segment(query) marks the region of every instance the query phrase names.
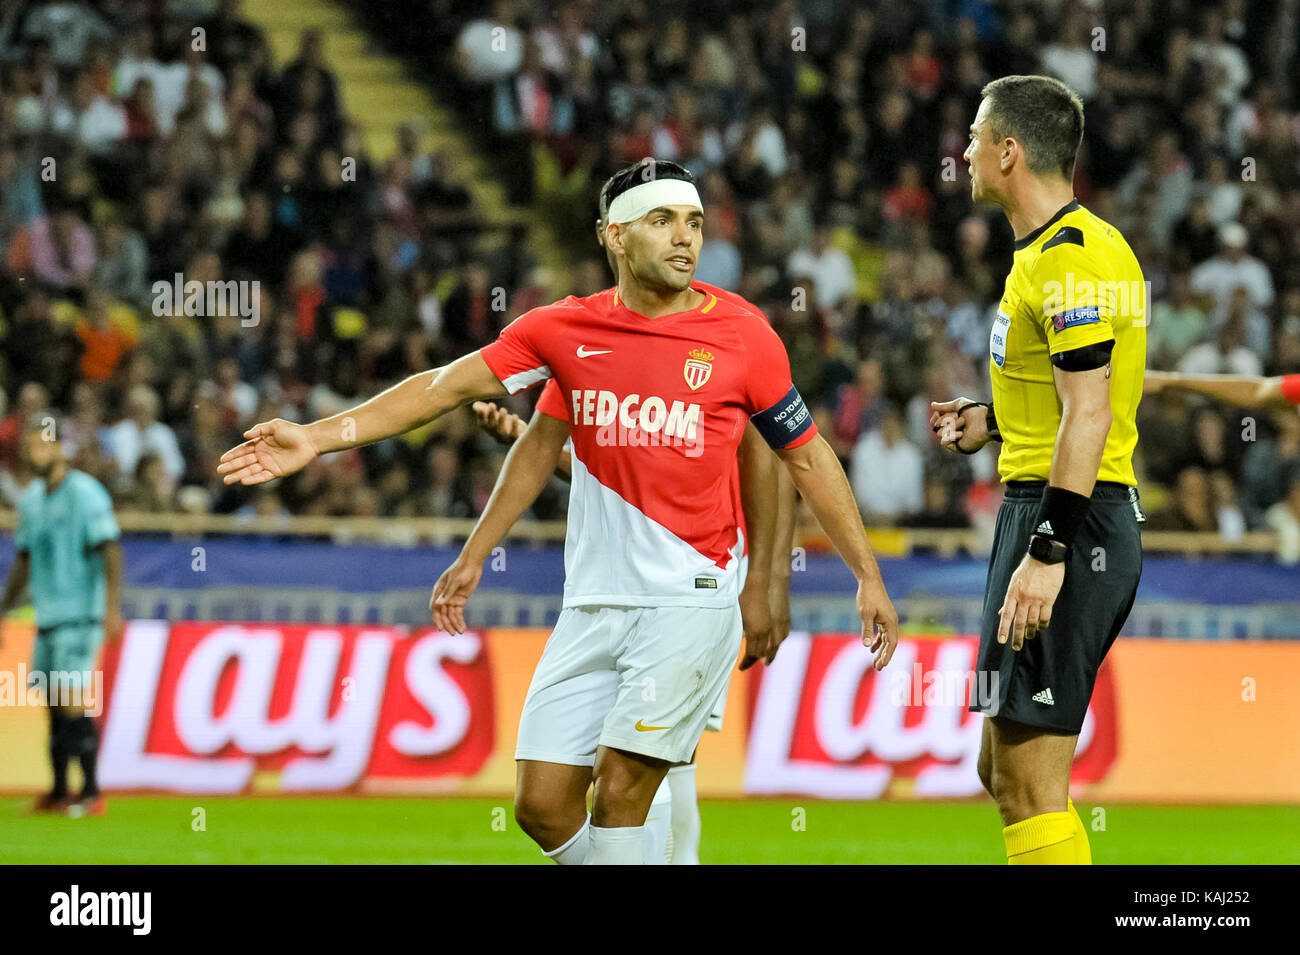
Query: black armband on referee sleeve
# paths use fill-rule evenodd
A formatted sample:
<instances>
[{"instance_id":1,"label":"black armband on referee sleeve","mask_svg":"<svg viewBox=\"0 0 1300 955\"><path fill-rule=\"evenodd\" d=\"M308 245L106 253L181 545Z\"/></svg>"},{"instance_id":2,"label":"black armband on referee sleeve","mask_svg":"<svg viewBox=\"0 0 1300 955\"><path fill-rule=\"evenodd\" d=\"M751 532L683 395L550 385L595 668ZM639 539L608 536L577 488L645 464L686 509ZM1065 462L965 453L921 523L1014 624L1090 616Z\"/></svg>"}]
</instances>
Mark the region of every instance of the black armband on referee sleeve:
<instances>
[{"instance_id":1,"label":"black armband on referee sleeve","mask_svg":"<svg viewBox=\"0 0 1300 955\"><path fill-rule=\"evenodd\" d=\"M1086 519L1090 505L1090 498L1066 489L1050 485L1045 488L1035 524L1035 535L1059 541L1069 548Z\"/></svg>"},{"instance_id":2,"label":"black armband on referee sleeve","mask_svg":"<svg viewBox=\"0 0 1300 955\"><path fill-rule=\"evenodd\" d=\"M1110 361L1114 343L1114 339L1096 343L1067 351L1052 354L1051 360L1054 365L1065 371L1087 371L1106 366Z\"/></svg>"}]
</instances>

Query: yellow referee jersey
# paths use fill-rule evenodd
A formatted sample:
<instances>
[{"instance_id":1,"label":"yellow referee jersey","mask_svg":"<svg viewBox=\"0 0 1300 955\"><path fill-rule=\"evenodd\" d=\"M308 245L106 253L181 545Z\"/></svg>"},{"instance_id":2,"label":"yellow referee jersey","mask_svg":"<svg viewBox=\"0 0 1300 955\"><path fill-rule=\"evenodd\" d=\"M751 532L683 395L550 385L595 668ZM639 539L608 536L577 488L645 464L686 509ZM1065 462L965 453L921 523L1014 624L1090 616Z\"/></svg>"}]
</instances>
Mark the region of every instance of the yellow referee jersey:
<instances>
[{"instance_id":1,"label":"yellow referee jersey","mask_svg":"<svg viewBox=\"0 0 1300 955\"><path fill-rule=\"evenodd\" d=\"M1142 271L1130 247L1117 230L1074 201L1060 210L1049 222L1017 242L1013 263L990 337L992 395L998 427L1003 438L998 468L1002 481L1048 479L1063 408L1055 387L1051 355L1114 339L1110 375L1110 398L1113 418L1097 479L1136 486L1131 456L1137 441L1136 412L1141 396L1146 357L1147 295Z\"/></svg>"}]
</instances>

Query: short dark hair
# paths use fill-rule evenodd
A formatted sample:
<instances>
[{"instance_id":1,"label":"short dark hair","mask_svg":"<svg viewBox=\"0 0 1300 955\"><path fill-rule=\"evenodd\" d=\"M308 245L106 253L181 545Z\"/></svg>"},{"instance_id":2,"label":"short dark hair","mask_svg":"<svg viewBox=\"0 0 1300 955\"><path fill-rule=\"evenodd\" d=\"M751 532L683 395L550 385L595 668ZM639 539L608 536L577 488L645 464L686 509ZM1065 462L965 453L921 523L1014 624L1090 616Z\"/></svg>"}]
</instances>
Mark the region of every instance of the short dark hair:
<instances>
[{"instance_id":1,"label":"short dark hair","mask_svg":"<svg viewBox=\"0 0 1300 955\"><path fill-rule=\"evenodd\" d=\"M606 219L609 206L617 196L640 184L661 179L676 179L695 184L695 177L688 169L672 161L647 158L621 169L609 178L601 188L599 196L599 214L601 222Z\"/></svg>"},{"instance_id":2,"label":"short dark hair","mask_svg":"<svg viewBox=\"0 0 1300 955\"><path fill-rule=\"evenodd\" d=\"M1058 173L1072 181L1077 152L1082 139L1084 124L1083 104L1079 96L1064 83L1054 78L1037 75L1014 75L993 80L984 86L980 95L990 100L988 121L994 139L1015 138L1024 148L1029 169L1036 174Z\"/></svg>"}]
</instances>

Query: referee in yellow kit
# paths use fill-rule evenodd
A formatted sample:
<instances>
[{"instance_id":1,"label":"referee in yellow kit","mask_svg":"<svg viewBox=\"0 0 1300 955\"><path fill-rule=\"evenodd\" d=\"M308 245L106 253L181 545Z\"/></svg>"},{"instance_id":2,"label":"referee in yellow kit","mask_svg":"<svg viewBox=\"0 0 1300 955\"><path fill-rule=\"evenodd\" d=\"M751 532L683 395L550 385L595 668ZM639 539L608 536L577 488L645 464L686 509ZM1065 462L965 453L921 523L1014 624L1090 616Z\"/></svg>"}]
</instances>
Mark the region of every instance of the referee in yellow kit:
<instances>
[{"instance_id":1,"label":"referee in yellow kit","mask_svg":"<svg viewBox=\"0 0 1300 955\"><path fill-rule=\"evenodd\" d=\"M1084 122L1082 102L1064 83L1043 76L1008 76L985 86L966 152L974 200L997 203L1007 216L1016 237L1014 259L990 337L992 405L961 398L933 405L932 423L946 449L971 454L991 440L1001 442L998 470L1005 487L988 574L972 710L986 715L979 761L980 778L1001 809L1008 860L1013 864L1089 864L1088 835L1069 798L1070 765L1099 667L1132 608L1141 571L1140 510L1132 461L1146 355L1145 285L1139 263L1119 231L1081 206L1073 197L1072 177Z\"/></svg>"}]
</instances>

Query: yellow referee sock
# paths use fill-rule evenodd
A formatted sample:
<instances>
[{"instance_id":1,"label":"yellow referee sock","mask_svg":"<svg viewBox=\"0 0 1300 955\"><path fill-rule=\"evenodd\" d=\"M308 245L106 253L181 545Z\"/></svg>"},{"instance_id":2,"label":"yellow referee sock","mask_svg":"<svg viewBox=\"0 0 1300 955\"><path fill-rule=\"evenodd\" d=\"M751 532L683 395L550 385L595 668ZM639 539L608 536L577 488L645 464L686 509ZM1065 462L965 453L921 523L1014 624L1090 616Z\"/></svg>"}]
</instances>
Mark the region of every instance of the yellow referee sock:
<instances>
[{"instance_id":1,"label":"yellow referee sock","mask_svg":"<svg viewBox=\"0 0 1300 955\"><path fill-rule=\"evenodd\" d=\"M1067 799L1068 811L1072 815L1077 829L1074 843L1076 854L1074 865L1091 865L1092 861L1089 840L1086 827L1079 816L1071 799Z\"/></svg>"},{"instance_id":2,"label":"yellow referee sock","mask_svg":"<svg viewBox=\"0 0 1300 955\"><path fill-rule=\"evenodd\" d=\"M1009 865L1068 865L1077 864L1076 840L1083 834L1076 814L1066 811L1039 814L1004 828L1003 832Z\"/></svg>"}]
</instances>

